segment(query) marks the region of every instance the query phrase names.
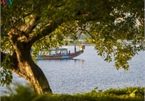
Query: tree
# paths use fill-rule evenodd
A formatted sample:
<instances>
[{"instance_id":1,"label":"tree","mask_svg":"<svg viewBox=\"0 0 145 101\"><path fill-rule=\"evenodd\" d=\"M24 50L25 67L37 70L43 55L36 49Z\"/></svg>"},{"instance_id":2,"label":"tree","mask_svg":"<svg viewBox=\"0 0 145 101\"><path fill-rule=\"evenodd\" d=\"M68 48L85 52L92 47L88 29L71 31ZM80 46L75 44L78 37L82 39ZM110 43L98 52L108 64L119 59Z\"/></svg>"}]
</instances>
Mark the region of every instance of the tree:
<instances>
[{"instance_id":1,"label":"tree","mask_svg":"<svg viewBox=\"0 0 145 101\"><path fill-rule=\"evenodd\" d=\"M103 57L107 61L112 61L114 58L117 69L118 68L122 67L127 70L129 66L127 62L133 56L139 51L145 49L141 43L139 47L136 47L136 44L141 42L144 40L143 35L143 0L138 0L137 2L134 0L79 0L30 0L28 1L14 0L12 5L2 5L1 28L2 32L1 37L1 59L2 61L0 74L1 76L0 80L2 85L10 83L12 78L12 72L14 72L26 79L39 94L42 94L46 92L53 93L46 78L42 70L38 66L35 62L33 56L37 55L38 51L43 50L47 51L48 48L57 47L63 45L67 45L69 42L65 40L69 37L74 40L77 40L77 36L82 33L87 35L87 41L94 44L97 50L98 54ZM121 41L126 40L132 40L132 45L124 45L117 42L120 38ZM7 53L4 51L8 51Z\"/></svg>"}]
</instances>

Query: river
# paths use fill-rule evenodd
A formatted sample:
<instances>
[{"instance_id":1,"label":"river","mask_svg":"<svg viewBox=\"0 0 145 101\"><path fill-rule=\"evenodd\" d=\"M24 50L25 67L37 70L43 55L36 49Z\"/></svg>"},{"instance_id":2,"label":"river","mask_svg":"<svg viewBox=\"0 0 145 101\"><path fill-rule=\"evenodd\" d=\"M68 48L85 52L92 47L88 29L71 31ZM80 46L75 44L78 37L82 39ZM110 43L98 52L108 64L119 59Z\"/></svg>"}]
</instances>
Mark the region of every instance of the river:
<instances>
[{"instance_id":1,"label":"river","mask_svg":"<svg viewBox=\"0 0 145 101\"><path fill-rule=\"evenodd\" d=\"M86 46L86 48L84 51L84 53L79 56L69 60L41 60L37 61L37 63L41 68L44 72L48 80L53 93L57 93L60 94L65 93L69 94L87 92L93 90L96 86L100 90L105 90L113 87L114 88L119 88L131 86L136 87L136 86L145 87L145 52L140 52L136 55L133 57L131 61L129 61L130 67L128 71L125 70L121 68L118 70L114 67L114 63L113 62L109 63L104 61L101 57L97 55L97 51L96 50L95 51L93 46ZM22 78L15 74L13 74L13 83L18 82L26 85L26 81ZM4 87L0 87L0 95L4 94L8 91L7 90L5 86ZM72 53L73 48L72 46L68 46Z\"/></svg>"}]
</instances>

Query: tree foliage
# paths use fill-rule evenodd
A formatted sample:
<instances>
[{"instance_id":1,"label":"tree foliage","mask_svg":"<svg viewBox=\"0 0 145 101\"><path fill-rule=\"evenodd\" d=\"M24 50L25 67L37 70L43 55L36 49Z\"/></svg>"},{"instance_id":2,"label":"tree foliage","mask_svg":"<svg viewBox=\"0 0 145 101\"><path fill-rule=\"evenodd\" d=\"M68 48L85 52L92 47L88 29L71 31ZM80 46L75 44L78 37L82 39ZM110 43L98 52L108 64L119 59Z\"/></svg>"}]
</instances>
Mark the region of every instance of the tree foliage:
<instances>
[{"instance_id":1,"label":"tree foliage","mask_svg":"<svg viewBox=\"0 0 145 101\"><path fill-rule=\"evenodd\" d=\"M26 55L24 54L19 54L19 51L17 51L17 46L19 46L23 49L33 50L33 55L37 55L38 51L43 50L47 51L48 48L57 47L68 44L69 42L66 38L70 38L77 41L78 36L82 34L82 33L86 35L86 41L92 44L94 44L98 54L106 61L110 62L115 60L115 66L118 70L121 66L128 71L129 66L128 61L139 51L144 50L144 46L143 46L142 42L144 42L143 27L143 17L144 19L143 13L144 5L143 0L92 0L32 0L26 1L18 0L14 0L12 5L2 5L1 28L1 51L3 55L2 58L2 66L4 70L0 70L1 76L0 80L2 85L3 80L2 79L4 73L9 74L9 67L13 67L13 64L19 63L19 61L12 64L12 61L8 62L9 60L5 58L4 51L8 51L7 55L12 56L8 59L15 58L19 59L19 55ZM131 44L121 44L125 40L131 40ZM3 65L9 63L9 65ZM121 43L118 42L120 39ZM137 48L137 43L139 45ZM5 71L8 70L8 72Z\"/></svg>"}]
</instances>

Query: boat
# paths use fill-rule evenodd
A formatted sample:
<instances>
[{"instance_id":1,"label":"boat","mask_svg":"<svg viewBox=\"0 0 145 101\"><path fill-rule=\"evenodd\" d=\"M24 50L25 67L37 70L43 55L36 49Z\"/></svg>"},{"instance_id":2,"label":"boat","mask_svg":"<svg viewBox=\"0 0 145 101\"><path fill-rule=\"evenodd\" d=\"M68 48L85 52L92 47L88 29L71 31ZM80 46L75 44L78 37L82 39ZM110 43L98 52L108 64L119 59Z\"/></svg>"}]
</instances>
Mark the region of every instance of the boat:
<instances>
[{"instance_id":1,"label":"boat","mask_svg":"<svg viewBox=\"0 0 145 101\"><path fill-rule=\"evenodd\" d=\"M69 49L65 48L51 49L50 50L49 54L45 55L38 55L36 58L36 60L52 60L67 59L73 59L73 58L78 56L82 54L84 51L84 45L77 51L76 52L76 47L75 45L74 52L71 53L71 52L67 50Z\"/></svg>"}]
</instances>

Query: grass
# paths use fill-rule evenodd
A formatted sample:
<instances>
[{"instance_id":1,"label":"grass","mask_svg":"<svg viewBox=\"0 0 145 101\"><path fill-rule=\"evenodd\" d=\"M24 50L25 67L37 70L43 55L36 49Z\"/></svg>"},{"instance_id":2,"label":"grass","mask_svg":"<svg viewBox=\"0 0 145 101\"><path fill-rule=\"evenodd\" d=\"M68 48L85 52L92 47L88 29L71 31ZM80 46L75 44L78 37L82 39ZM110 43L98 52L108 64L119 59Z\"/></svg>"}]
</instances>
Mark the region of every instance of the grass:
<instances>
[{"instance_id":1,"label":"grass","mask_svg":"<svg viewBox=\"0 0 145 101\"><path fill-rule=\"evenodd\" d=\"M144 92L145 88L141 87L133 87L119 88L117 89L113 88L103 91L97 91L97 89L92 90L91 92L83 93L80 94L80 93L69 95L71 94L49 94L39 95L31 91L30 87L26 87L26 86L19 85L14 91L10 89L11 93L10 92L9 96L3 96L1 97L2 101L144 101Z\"/></svg>"}]
</instances>

